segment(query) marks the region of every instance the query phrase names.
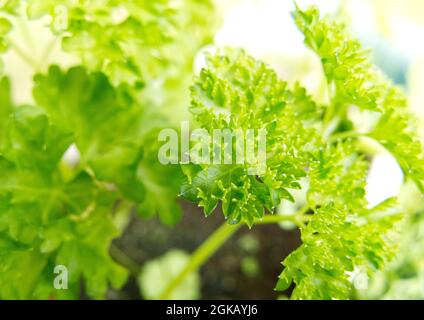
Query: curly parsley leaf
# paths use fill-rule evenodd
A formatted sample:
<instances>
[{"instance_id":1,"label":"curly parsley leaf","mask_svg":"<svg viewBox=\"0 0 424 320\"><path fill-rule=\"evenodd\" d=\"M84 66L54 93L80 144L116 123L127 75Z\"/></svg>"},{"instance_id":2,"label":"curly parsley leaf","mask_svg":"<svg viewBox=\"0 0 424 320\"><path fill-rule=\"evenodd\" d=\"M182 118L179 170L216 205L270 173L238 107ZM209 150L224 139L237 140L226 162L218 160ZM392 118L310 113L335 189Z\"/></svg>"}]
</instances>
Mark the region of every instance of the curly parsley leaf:
<instances>
[{"instance_id":1,"label":"curly parsley leaf","mask_svg":"<svg viewBox=\"0 0 424 320\"><path fill-rule=\"evenodd\" d=\"M321 58L324 72L328 81L331 94L331 104L326 111L328 118L335 117L340 114L348 119L347 113L348 107L355 106L363 110L369 110L376 111L379 116L377 123L370 131L360 133L374 139L394 155L403 170L406 177L412 179L424 191L423 183L424 177L424 149L417 136L414 126L414 118L407 108L407 100L402 90L393 85L372 63L369 52L363 48L359 40L352 37L344 24L339 23L328 17L321 17L317 7L313 6L303 11L298 6L293 13L294 20L305 38L305 44Z\"/></svg>"},{"instance_id":2,"label":"curly parsley leaf","mask_svg":"<svg viewBox=\"0 0 424 320\"><path fill-rule=\"evenodd\" d=\"M299 29L305 35L305 44L311 49L320 57L325 75L331 89L335 91L337 100L333 103L354 104L362 109L379 110L378 101L380 88L375 84L374 67L370 61L369 55L368 51L363 48L359 40L352 38L349 34L345 25L334 21L327 17L321 19L318 7L312 6L305 10L301 10L297 5L295 10L292 15Z\"/></svg>"},{"instance_id":3,"label":"curly parsley leaf","mask_svg":"<svg viewBox=\"0 0 424 320\"><path fill-rule=\"evenodd\" d=\"M183 1L159 0L155 1L143 0L119 1L115 0L85 1L81 3L73 1L33 0L28 2L28 14L30 18L38 18L46 14L52 17L51 27L54 32L63 36L62 46L67 51L76 53L81 57L83 65L93 71L100 71L106 74L114 85L125 83L132 85L137 83L150 85L152 80L161 81L170 77L178 77L181 73L181 68L186 68L187 56L193 56L198 49L211 40L213 27L215 20L212 2L208 1L187 0Z\"/></svg>"},{"instance_id":4,"label":"curly parsley leaf","mask_svg":"<svg viewBox=\"0 0 424 320\"><path fill-rule=\"evenodd\" d=\"M224 215L232 223L245 222L251 226L255 220L262 218L265 210L272 212L282 199L294 200L288 189L299 189L299 179L307 175L305 170L317 137L314 129L305 124L307 120L317 115L319 108L299 85L292 92L286 83L278 79L276 73L263 63L254 59L240 50L229 49L207 57L207 66L195 80L191 89L192 95L191 111L202 128L208 131L211 137L216 133L215 129L234 133L241 129L243 135L249 130L266 130L266 158L254 164L258 170L257 174L249 174L249 164L205 164L185 170L188 175L187 183L182 189L182 197L198 203L205 208L205 214L209 216L221 200ZM236 154L237 143L233 143L231 156ZM227 155L223 151L221 160ZM258 147L257 139L254 147ZM222 149L227 148L221 144ZM261 167L266 161L266 166Z\"/></svg>"},{"instance_id":5,"label":"curly parsley leaf","mask_svg":"<svg viewBox=\"0 0 424 320\"><path fill-rule=\"evenodd\" d=\"M329 139L328 145L322 147L311 162L308 173L310 187L307 193L307 203L311 214L307 224L301 228L303 244L283 261L285 268L275 289L286 290L293 281L296 285L291 298L304 299L347 299L352 298L358 285L358 278L366 279L393 258L396 248L393 238L397 233L397 222L402 216L402 210L397 204L395 199L390 199L374 208L368 209L364 191L367 173L367 163L358 146L352 139ZM356 128L351 132L336 131L335 133L355 137L359 135L374 139L393 154L408 177L414 180L420 187L423 173L423 149L414 130L412 118L408 112L406 99L401 91L390 83L379 71L370 64L370 58L359 42L348 34L345 26L333 21L329 18L320 18L318 9L314 6L304 11L297 7L293 15L300 29L304 34L306 44L320 56L329 85L331 96L330 106L325 110L324 125L328 125L325 120L340 117L348 118L347 109L354 106L362 110L373 110L377 116L377 120L368 132L358 132Z\"/></svg>"},{"instance_id":6,"label":"curly parsley leaf","mask_svg":"<svg viewBox=\"0 0 424 320\"><path fill-rule=\"evenodd\" d=\"M349 141L320 151L319 155L310 168L310 188L307 195L309 207L313 208L313 213L305 226L301 228L302 245L285 259L283 263L285 267L276 286L276 290L286 290L293 281L296 285L292 295L292 299L347 299L352 298L359 273L366 278L392 258L396 249L394 241L389 240L395 224L401 217L392 203L385 206L379 206L372 209L366 209L365 188L367 168L367 162L354 151L353 146Z\"/></svg>"},{"instance_id":7,"label":"curly parsley leaf","mask_svg":"<svg viewBox=\"0 0 424 320\"><path fill-rule=\"evenodd\" d=\"M384 110L375 126L367 135L377 141L395 157L403 171L405 177L415 182L419 188L424 194L424 148L417 134L415 121L413 116L406 107L407 103L406 97L402 91L395 87L389 87L388 91L384 99L383 104Z\"/></svg>"}]
</instances>

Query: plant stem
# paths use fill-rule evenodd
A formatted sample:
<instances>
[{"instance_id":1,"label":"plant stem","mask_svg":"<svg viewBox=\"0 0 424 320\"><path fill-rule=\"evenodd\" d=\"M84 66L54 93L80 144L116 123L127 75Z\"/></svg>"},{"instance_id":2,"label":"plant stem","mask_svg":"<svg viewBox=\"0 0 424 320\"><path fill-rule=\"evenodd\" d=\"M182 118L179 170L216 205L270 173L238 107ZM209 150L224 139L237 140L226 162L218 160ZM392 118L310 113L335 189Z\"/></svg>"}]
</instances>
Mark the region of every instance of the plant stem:
<instances>
[{"instance_id":1,"label":"plant stem","mask_svg":"<svg viewBox=\"0 0 424 320\"><path fill-rule=\"evenodd\" d=\"M232 225L224 223L191 255L190 259L186 265L172 281L167 286L160 296L159 298L162 300L170 299L172 293L180 284L184 280L186 276L193 272L198 270L236 231L238 231L242 224ZM290 216L278 215L267 215L261 220L256 221L255 224L271 224L283 221L290 221L298 225L302 219L298 214ZM302 214L306 210L301 209Z\"/></svg>"},{"instance_id":2,"label":"plant stem","mask_svg":"<svg viewBox=\"0 0 424 320\"><path fill-rule=\"evenodd\" d=\"M169 299L171 295L174 290L184 279L188 275L192 272L197 270L201 266L224 244L226 240L232 236L241 226L241 224L236 225L232 225L225 223L219 228L192 254L190 259L183 270L170 282L163 292L160 297L161 300Z\"/></svg>"},{"instance_id":3,"label":"plant stem","mask_svg":"<svg viewBox=\"0 0 424 320\"><path fill-rule=\"evenodd\" d=\"M255 221L255 225L260 225L277 223L285 221L291 222L300 227L304 226L304 222L308 221L310 217L303 214L307 211L303 209L297 213L293 215L269 215L265 216L262 220L259 220Z\"/></svg>"},{"instance_id":4,"label":"plant stem","mask_svg":"<svg viewBox=\"0 0 424 320\"><path fill-rule=\"evenodd\" d=\"M109 250L111 256L116 262L122 266L124 266L133 276L137 276L139 274L140 270L140 266L134 261L118 247L114 244L112 243Z\"/></svg>"},{"instance_id":5,"label":"plant stem","mask_svg":"<svg viewBox=\"0 0 424 320\"><path fill-rule=\"evenodd\" d=\"M34 70L38 70L39 67L36 61L32 59L30 55L29 55L21 48L15 43L14 42L10 42L11 46L18 56L30 66L34 68Z\"/></svg>"},{"instance_id":6,"label":"plant stem","mask_svg":"<svg viewBox=\"0 0 424 320\"><path fill-rule=\"evenodd\" d=\"M17 17L17 23L20 27L21 31L20 29L22 35L27 43L29 44L29 47L30 51L34 52L36 49L35 44L28 25L28 20L26 19L26 15L23 11L18 19Z\"/></svg>"},{"instance_id":7,"label":"plant stem","mask_svg":"<svg viewBox=\"0 0 424 320\"><path fill-rule=\"evenodd\" d=\"M44 70L45 66L48 66L49 64L49 60L50 56L55 48L59 40L59 38L55 36L54 38L47 43L41 55L41 59L39 63L40 66L44 66L40 68L40 69Z\"/></svg>"}]
</instances>

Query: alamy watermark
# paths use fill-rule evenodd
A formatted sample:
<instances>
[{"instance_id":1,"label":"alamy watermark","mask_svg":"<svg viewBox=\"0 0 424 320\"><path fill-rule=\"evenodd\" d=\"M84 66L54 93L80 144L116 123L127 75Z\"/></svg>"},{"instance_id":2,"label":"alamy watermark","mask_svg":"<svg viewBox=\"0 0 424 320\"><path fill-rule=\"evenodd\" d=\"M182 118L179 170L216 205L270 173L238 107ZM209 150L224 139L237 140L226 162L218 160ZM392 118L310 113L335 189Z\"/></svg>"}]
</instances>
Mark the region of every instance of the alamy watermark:
<instances>
[{"instance_id":1,"label":"alamy watermark","mask_svg":"<svg viewBox=\"0 0 424 320\"><path fill-rule=\"evenodd\" d=\"M68 21L69 17L68 8L64 5L61 4L56 6L55 5L52 26L53 30L58 33L62 32L68 29L68 25L69 23Z\"/></svg>"},{"instance_id":2,"label":"alamy watermark","mask_svg":"<svg viewBox=\"0 0 424 320\"><path fill-rule=\"evenodd\" d=\"M54 278L53 285L56 290L67 290L68 288L68 270L66 266L62 265L56 265L54 269L54 274L58 275Z\"/></svg>"},{"instance_id":3,"label":"alamy watermark","mask_svg":"<svg viewBox=\"0 0 424 320\"><path fill-rule=\"evenodd\" d=\"M158 136L158 140L164 143L159 150L158 155L158 159L161 164L187 164L191 163L196 164L242 164L247 165L247 175L256 175L263 174L266 170L266 135L267 133L265 129L215 129L210 132L205 129L196 129L190 132L189 121L182 121L180 133L173 129L163 129Z\"/></svg>"}]
</instances>

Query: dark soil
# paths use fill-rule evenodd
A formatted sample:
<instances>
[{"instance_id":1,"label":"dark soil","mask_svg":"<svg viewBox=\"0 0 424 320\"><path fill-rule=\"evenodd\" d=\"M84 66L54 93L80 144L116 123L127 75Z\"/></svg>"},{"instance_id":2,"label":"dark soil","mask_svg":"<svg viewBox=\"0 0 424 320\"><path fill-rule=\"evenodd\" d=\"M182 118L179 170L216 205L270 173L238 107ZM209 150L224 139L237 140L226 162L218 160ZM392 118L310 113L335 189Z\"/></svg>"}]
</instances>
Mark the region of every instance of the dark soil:
<instances>
[{"instance_id":1,"label":"dark soil","mask_svg":"<svg viewBox=\"0 0 424 320\"><path fill-rule=\"evenodd\" d=\"M250 230L245 227L238 231L200 270L202 285L202 299L276 299L280 293L273 291L278 276L282 270L281 262L289 253L300 245L299 234L298 230L288 231L283 230L276 225L255 226ZM147 261L159 257L171 249L178 248L190 253L194 251L206 238L224 222L222 214L217 212L206 219L201 209L191 204L184 202L180 203L184 211L184 216L180 223L173 228L163 226L157 219L145 220L133 216L129 225L123 235L114 241L114 245L122 251L135 262L141 266ZM142 299L134 276L131 276L124 288L120 292L110 291L108 297L112 299ZM243 268L241 262L249 258L248 265L254 264L254 268Z\"/></svg>"}]
</instances>

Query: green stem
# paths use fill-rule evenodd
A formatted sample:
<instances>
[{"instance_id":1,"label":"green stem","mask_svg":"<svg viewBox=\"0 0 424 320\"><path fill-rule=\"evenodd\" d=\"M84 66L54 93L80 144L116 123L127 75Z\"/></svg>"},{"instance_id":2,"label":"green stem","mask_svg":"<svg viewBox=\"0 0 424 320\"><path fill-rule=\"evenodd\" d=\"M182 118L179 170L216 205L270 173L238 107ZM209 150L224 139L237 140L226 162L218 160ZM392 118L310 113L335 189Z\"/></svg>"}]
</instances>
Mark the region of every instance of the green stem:
<instances>
[{"instance_id":1,"label":"green stem","mask_svg":"<svg viewBox=\"0 0 424 320\"><path fill-rule=\"evenodd\" d=\"M225 242L229 238L241 227L241 224L236 225L232 225L225 223L212 234L192 255L189 261L184 268L168 285L163 292L160 297L161 300L169 299L172 293L184 279L188 275L193 272L199 269Z\"/></svg>"},{"instance_id":2,"label":"green stem","mask_svg":"<svg viewBox=\"0 0 424 320\"><path fill-rule=\"evenodd\" d=\"M161 301L162 300L170 299L173 292L189 274L198 270L236 231L238 231L242 224L232 225L225 223L220 227L191 255L190 259L186 265L173 280L169 283L160 296ZM255 224L271 224L286 221L291 221L298 225L300 220L302 222L301 215L296 214L291 216L277 215L267 215L261 220L256 221ZM302 215L305 210L301 209Z\"/></svg>"},{"instance_id":3,"label":"green stem","mask_svg":"<svg viewBox=\"0 0 424 320\"><path fill-rule=\"evenodd\" d=\"M334 95L335 97L334 90L333 82L332 82L327 79L326 83L327 85L327 94L328 104L327 109L326 109L324 114L323 123L321 131L321 132L323 136L326 132L333 116L335 106ZM322 69L325 75L324 65L322 65Z\"/></svg>"},{"instance_id":4,"label":"green stem","mask_svg":"<svg viewBox=\"0 0 424 320\"><path fill-rule=\"evenodd\" d=\"M133 276L137 276L139 274L141 267L119 248L114 244L112 243L109 250L111 256L116 262L122 266L124 266Z\"/></svg>"},{"instance_id":5,"label":"green stem","mask_svg":"<svg viewBox=\"0 0 424 320\"><path fill-rule=\"evenodd\" d=\"M305 222L309 221L310 217L304 214L304 213L308 210L303 208L300 210L295 214L293 215L269 215L265 216L262 220L259 220L255 221L255 225L271 224L275 223L279 223L285 221L291 222L299 227L303 227L305 224Z\"/></svg>"}]
</instances>

